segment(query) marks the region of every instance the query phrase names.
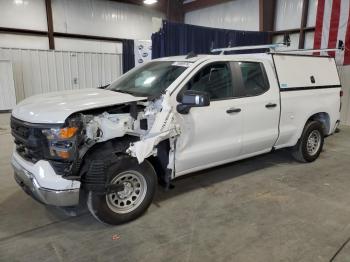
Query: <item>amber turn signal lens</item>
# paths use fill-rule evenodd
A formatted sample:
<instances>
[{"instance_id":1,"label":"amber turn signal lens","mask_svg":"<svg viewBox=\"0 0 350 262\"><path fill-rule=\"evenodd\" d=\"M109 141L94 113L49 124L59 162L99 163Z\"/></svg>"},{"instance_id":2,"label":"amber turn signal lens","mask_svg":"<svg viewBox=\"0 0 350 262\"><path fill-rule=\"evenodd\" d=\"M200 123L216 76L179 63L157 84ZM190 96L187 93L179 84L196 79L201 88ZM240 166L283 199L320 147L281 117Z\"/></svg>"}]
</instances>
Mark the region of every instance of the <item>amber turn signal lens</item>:
<instances>
[{"instance_id":1,"label":"amber turn signal lens","mask_svg":"<svg viewBox=\"0 0 350 262\"><path fill-rule=\"evenodd\" d=\"M57 151L57 155L63 159L68 159L70 156L69 152L65 151Z\"/></svg>"},{"instance_id":2,"label":"amber turn signal lens","mask_svg":"<svg viewBox=\"0 0 350 262\"><path fill-rule=\"evenodd\" d=\"M78 130L78 128L76 127L66 127L68 128L64 128L60 129L60 135L59 135L61 139L64 139L73 137Z\"/></svg>"}]
</instances>

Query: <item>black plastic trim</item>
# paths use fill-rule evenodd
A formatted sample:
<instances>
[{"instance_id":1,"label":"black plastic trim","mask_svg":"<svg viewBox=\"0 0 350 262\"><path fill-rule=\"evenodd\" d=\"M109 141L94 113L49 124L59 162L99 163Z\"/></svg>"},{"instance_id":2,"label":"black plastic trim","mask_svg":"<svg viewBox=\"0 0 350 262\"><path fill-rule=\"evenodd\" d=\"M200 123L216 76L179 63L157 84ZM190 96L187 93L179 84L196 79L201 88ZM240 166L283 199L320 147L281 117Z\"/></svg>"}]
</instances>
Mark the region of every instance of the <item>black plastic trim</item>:
<instances>
[{"instance_id":1,"label":"black plastic trim","mask_svg":"<svg viewBox=\"0 0 350 262\"><path fill-rule=\"evenodd\" d=\"M337 88L341 88L341 85L328 85L324 86L315 86L299 87L284 88L280 88L281 93L282 92L295 91L312 90L317 89L322 89Z\"/></svg>"},{"instance_id":2,"label":"black plastic trim","mask_svg":"<svg viewBox=\"0 0 350 262\"><path fill-rule=\"evenodd\" d=\"M270 52L267 54L275 55L288 56L292 56L307 57L324 58L332 58L331 56L327 55L320 55L306 54L302 54L283 52ZM316 53L317 53L317 51L313 51ZM293 52L292 50L289 52ZM297 50L294 51L297 52ZM309 51L312 52L312 50ZM318 53L320 52L319 50Z\"/></svg>"}]
</instances>

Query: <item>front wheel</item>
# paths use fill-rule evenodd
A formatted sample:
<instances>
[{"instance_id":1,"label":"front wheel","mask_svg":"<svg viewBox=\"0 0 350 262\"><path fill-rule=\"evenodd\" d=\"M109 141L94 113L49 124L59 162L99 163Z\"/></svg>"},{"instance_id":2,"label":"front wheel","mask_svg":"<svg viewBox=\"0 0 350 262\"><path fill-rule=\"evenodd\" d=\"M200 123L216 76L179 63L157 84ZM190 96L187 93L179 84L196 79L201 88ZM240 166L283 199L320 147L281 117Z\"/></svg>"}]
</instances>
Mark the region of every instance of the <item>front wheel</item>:
<instances>
[{"instance_id":1,"label":"front wheel","mask_svg":"<svg viewBox=\"0 0 350 262\"><path fill-rule=\"evenodd\" d=\"M92 215L100 221L107 224L115 225L127 222L137 218L143 214L147 210L151 203L155 193L157 182L157 176L151 164L146 159L143 163L139 164L135 158L123 156L113 160L106 168L106 174L109 179L109 185L123 185L123 190L118 192L108 192L103 194L91 191L88 193L87 206Z\"/></svg>"},{"instance_id":2,"label":"front wheel","mask_svg":"<svg viewBox=\"0 0 350 262\"><path fill-rule=\"evenodd\" d=\"M303 131L302 135L297 144L293 149L293 156L297 161L302 162L312 162L316 160L319 156L322 150L324 142L324 132L322 123L315 121L309 121L306 125Z\"/></svg>"}]
</instances>

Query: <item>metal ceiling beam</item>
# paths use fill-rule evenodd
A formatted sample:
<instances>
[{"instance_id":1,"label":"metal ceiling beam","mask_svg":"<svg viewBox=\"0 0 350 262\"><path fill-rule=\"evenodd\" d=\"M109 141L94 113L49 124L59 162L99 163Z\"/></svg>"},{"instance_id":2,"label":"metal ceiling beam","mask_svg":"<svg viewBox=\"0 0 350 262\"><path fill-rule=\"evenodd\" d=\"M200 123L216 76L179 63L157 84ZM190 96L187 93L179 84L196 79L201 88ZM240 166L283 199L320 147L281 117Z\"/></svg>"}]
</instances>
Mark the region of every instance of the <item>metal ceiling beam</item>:
<instances>
[{"instance_id":1,"label":"metal ceiling beam","mask_svg":"<svg viewBox=\"0 0 350 262\"><path fill-rule=\"evenodd\" d=\"M0 27L0 33L18 34L19 35L29 35L44 36L48 36L48 32L46 31L34 30L26 29L12 28L4 27Z\"/></svg>"},{"instance_id":2,"label":"metal ceiling beam","mask_svg":"<svg viewBox=\"0 0 350 262\"><path fill-rule=\"evenodd\" d=\"M124 40L120 38L110 37L99 36L89 35L78 34L68 33L55 32L53 33L54 37L71 38L77 39L92 40L108 41L115 42L121 42Z\"/></svg>"},{"instance_id":3,"label":"metal ceiling beam","mask_svg":"<svg viewBox=\"0 0 350 262\"><path fill-rule=\"evenodd\" d=\"M269 37L267 42L272 43L272 33L270 32L274 31L275 23L276 0L259 0L259 31L262 31L269 32Z\"/></svg>"},{"instance_id":4,"label":"metal ceiling beam","mask_svg":"<svg viewBox=\"0 0 350 262\"><path fill-rule=\"evenodd\" d=\"M259 0L259 30L262 31L274 31L275 18L276 0Z\"/></svg>"},{"instance_id":5,"label":"metal ceiling beam","mask_svg":"<svg viewBox=\"0 0 350 262\"><path fill-rule=\"evenodd\" d=\"M181 0L163 0L165 1L162 1L166 3L165 12L167 20L177 22L184 23L184 8L183 1Z\"/></svg>"},{"instance_id":6,"label":"metal ceiling beam","mask_svg":"<svg viewBox=\"0 0 350 262\"><path fill-rule=\"evenodd\" d=\"M290 29L274 31L271 33L274 35L279 35L287 33L289 34L293 34L298 33L300 32L300 28L292 28L294 29ZM302 30L311 32L315 30L315 27L306 27Z\"/></svg>"},{"instance_id":7,"label":"metal ceiling beam","mask_svg":"<svg viewBox=\"0 0 350 262\"><path fill-rule=\"evenodd\" d=\"M299 49L303 49L304 48L305 40L305 29L307 25L307 21L309 5L309 0L303 0L302 13L300 29L299 42Z\"/></svg>"},{"instance_id":8,"label":"metal ceiling beam","mask_svg":"<svg viewBox=\"0 0 350 262\"><path fill-rule=\"evenodd\" d=\"M46 12L47 21L48 35L49 45L49 49L54 50L55 48L54 35L53 20L52 9L51 0L45 0Z\"/></svg>"},{"instance_id":9,"label":"metal ceiling beam","mask_svg":"<svg viewBox=\"0 0 350 262\"><path fill-rule=\"evenodd\" d=\"M199 9L200 9L216 5L228 2L233 0L198 0L194 0L194 1L186 3L183 4L184 9L184 13L185 13Z\"/></svg>"}]
</instances>

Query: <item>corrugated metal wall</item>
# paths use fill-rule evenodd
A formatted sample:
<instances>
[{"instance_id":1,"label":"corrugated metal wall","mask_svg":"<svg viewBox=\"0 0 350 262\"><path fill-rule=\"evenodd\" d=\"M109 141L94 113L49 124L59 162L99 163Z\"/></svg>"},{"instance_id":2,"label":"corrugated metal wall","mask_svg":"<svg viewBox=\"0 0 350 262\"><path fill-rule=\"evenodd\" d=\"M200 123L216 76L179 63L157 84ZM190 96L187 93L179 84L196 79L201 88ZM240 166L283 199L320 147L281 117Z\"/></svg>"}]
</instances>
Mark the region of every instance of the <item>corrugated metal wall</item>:
<instances>
[{"instance_id":1,"label":"corrugated metal wall","mask_svg":"<svg viewBox=\"0 0 350 262\"><path fill-rule=\"evenodd\" d=\"M52 51L42 50L16 49L0 49L0 59L6 59L12 61L13 67L17 103L27 97L37 94L55 91L85 88L92 88L104 85L110 83L122 74L122 58L121 54L98 53L80 52Z\"/></svg>"},{"instance_id":2,"label":"corrugated metal wall","mask_svg":"<svg viewBox=\"0 0 350 262\"><path fill-rule=\"evenodd\" d=\"M346 66L343 66L339 67L339 73L341 80L342 87L344 94L342 98L342 103L341 118L342 124L349 125L350 127L350 65Z\"/></svg>"},{"instance_id":3,"label":"corrugated metal wall","mask_svg":"<svg viewBox=\"0 0 350 262\"><path fill-rule=\"evenodd\" d=\"M15 92L14 85L13 72L12 65L11 61L7 60L0 60L0 110L9 110L13 108L15 106L16 102Z\"/></svg>"},{"instance_id":4,"label":"corrugated metal wall","mask_svg":"<svg viewBox=\"0 0 350 262\"><path fill-rule=\"evenodd\" d=\"M53 22L53 26L56 32L93 35L132 39L150 39L155 29L153 19L155 18L160 19L164 18L164 14L149 8L142 6L127 4L115 1L97 0L52 0ZM45 7L45 0L0 0L0 27L16 28L47 31L47 23ZM27 36L21 36L23 39ZM8 40L11 40L9 35Z\"/></svg>"},{"instance_id":5,"label":"corrugated metal wall","mask_svg":"<svg viewBox=\"0 0 350 262\"><path fill-rule=\"evenodd\" d=\"M255 0L237 0L235 1L231 1L206 8L204 8L189 12L185 14L185 23L202 26L230 29L239 30L259 30L259 1Z\"/></svg>"},{"instance_id":6,"label":"corrugated metal wall","mask_svg":"<svg viewBox=\"0 0 350 262\"><path fill-rule=\"evenodd\" d=\"M56 32L70 33L114 37L130 39L150 39L153 32L153 18L164 18L163 14L147 7L127 4L114 1L88 0L52 0L53 18L54 28Z\"/></svg>"}]
</instances>

